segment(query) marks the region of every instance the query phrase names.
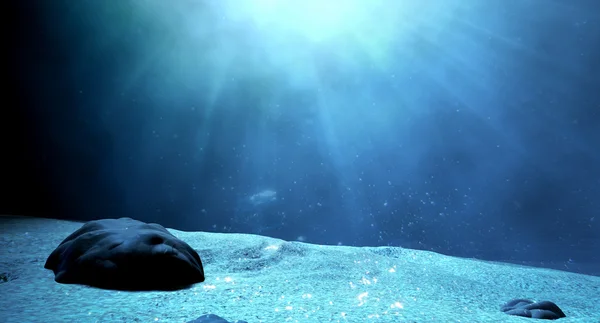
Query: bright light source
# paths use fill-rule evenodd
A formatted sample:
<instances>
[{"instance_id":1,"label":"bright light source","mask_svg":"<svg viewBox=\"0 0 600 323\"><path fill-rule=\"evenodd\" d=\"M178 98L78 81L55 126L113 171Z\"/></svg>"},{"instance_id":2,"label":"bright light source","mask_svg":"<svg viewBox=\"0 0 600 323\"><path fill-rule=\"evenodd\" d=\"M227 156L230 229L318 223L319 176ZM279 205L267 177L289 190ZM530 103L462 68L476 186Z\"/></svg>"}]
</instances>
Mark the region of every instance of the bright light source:
<instances>
[{"instance_id":1,"label":"bright light source","mask_svg":"<svg viewBox=\"0 0 600 323\"><path fill-rule=\"evenodd\" d=\"M322 41L350 31L358 26L364 17L369 1L351 0L254 0L256 1L235 2L235 9L244 11L259 27L272 31L298 33L313 41Z\"/></svg>"}]
</instances>

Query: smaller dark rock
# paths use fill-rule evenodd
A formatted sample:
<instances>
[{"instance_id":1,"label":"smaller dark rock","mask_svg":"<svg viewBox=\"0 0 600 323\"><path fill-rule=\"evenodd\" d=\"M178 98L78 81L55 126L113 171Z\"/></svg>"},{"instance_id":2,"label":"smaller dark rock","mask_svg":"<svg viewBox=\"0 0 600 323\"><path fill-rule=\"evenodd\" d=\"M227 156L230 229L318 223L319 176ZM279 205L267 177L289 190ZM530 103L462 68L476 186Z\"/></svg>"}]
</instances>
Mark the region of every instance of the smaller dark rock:
<instances>
[{"instance_id":1,"label":"smaller dark rock","mask_svg":"<svg viewBox=\"0 0 600 323\"><path fill-rule=\"evenodd\" d=\"M192 321L186 322L189 323L248 323L245 321L240 321L230 322L214 314L205 314L207 315L203 315Z\"/></svg>"},{"instance_id":2,"label":"smaller dark rock","mask_svg":"<svg viewBox=\"0 0 600 323\"><path fill-rule=\"evenodd\" d=\"M552 320L567 317L564 313L555 303L548 301L533 302L533 301L525 299L513 299L502 306L500 310L506 313L506 314L531 318L544 319L548 319Z\"/></svg>"}]
</instances>

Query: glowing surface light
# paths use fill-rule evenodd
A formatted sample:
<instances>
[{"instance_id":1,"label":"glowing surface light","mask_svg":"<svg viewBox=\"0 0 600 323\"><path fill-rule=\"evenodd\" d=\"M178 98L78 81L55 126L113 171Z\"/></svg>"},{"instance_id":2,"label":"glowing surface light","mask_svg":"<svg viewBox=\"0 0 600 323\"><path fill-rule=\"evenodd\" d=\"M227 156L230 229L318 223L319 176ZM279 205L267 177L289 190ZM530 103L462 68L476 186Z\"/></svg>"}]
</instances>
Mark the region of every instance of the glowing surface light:
<instances>
[{"instance_id":1,"label":"glowing surface light","mask_svg":"<svg viewBox=\"0 0 600 323\"><path fill-rule=\"evenodd\" d=\"M267 60L278 67L298 66L301 71L309 71L313 66L306 66L307 61L316 55L321 57L325 53L343 69L350 69L360 65L373 64L383 68L397 57L396 49L403 48L406 41L423 31L425 26L429 30L443 28L444 18L441 13L447 12L449 6L444 2L400 0L393 1L385 0L224 0L212 3L213 10L222 17L221 25L236 28L234 34L244 34L244 38L267 52L269 56ZM361 56L372 62L360 61ZM295 70L293 75L300 75ZM203 28L200 24L196 28Z\"/></svg>"},{"instance_id":2,"label":"glowing surface light","mask_svg":"<svg viewBox=\"0 0 600 323\"><path fill-rule=\"evenodd\" d=\"M324 124L336 123L345 131L353 128L340 125L357 117L363 125L373 121L377 126L369 129L382 129L397 127L390 120L388 106L398 107L397 100L389 98L385 101L378 97L378 108L372 108L374 100L382 91L376 82L365 82L367 78L377 73L383 78L390 78L386 82L406 85L404 91L415 84L411 79L416 67L422 61L448 56L438 54L437 48L451 48L438 45L452 17L451 13L461 6L459 0L439 1L388 0L223 0L215 1L191 0L171 2L135 2L138 25L153 31L144 36L154 41L142 44L144 55L127 75L126 84L136 84L148 72L160 68L161 79L173 80L173 94L182 87L204 94L208 101L202 110L206 115L204 120L209 120L218 100L229 88L242 87L248 91L263 91L263 103L256 108L258 112L277 114L282 106L277 101L280 94L292 91L310 91L330 115L319 117ZM386 93L396 93L400 85L393 89L388 89ZM362 110L368 110L366 117L360 116ZM114 9L112 4L106 4L107 9ZM347 111L355 111L357 116L350 115ZM169 92L163 86L160 91ZM410 102L405 106L415 106Z\"/></svg>"},{"instance_id":3,"label":"glowing surface light","mask_svg":"<svg viewBox=\"0 0 600 323\"><path fill-rule=\"evenodd\" d=\"M251 3L246 9L249 15L254 18L255 22L263 27L272 28L281 31L286 31L300 34L313 41L320 41L349 32L365 19L365 14L369 11L365 10L365 5L369 1L349 0L258 0Z\"/></svg>"}]
</instances>

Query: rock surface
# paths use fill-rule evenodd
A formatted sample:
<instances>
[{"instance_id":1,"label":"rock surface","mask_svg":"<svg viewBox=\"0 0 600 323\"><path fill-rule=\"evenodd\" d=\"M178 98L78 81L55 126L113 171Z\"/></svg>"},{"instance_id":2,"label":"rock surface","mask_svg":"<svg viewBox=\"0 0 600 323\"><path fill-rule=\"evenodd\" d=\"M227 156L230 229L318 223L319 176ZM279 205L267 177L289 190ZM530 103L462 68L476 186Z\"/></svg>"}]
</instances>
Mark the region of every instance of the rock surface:
<instances>
[{"instance_id":1,"label":"rock surface","mask_svg":"<svg viewBox=\"0 0 600 323\"><path fill-rule=\"evenodd\" d=\"M169 290L183 288L192 284L204 281L204 272L199 254L186 243L172 235L163 227L157 224L149 224L129 218L90 221L63 240L47 259L44 267L54 271L56 282L68 284L83 284L102 288L124 290Z\"/></svg>"}]
</instances>

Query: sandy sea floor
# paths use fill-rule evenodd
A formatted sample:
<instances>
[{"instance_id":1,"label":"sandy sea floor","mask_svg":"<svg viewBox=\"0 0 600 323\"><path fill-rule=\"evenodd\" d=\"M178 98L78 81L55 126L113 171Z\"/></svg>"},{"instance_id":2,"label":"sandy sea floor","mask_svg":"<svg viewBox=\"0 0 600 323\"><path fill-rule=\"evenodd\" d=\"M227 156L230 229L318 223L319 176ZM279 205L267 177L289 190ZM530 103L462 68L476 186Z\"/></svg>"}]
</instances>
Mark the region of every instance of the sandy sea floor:
<instances>
[{"instance_id":1,"label":"sandy sea floor","mask_svg":"<svg viewBox=\"0 0 600 323\"><path fill-rule=\"evenodd\" d=\"M203 261L206 281L185 290L166 292L129 292L104 290L78 285L56 284L52 271L43 268L46 258L65 237L80 227L81 223L35 218L0 217L0 274L4 273L6 280L0 280L0 323L44 322L187 322L210 312L232 321L240 319L250 323L321 322L546 322L539 320L509 316L498 310L502 304L514 298L554 301L568 316L558 322L600 322L600 277L544 269L450 257L434 253L393 247L360 247L326 246L284 241L257 235L170 231L198 251Z\"/></svg>"}]
</instances>

